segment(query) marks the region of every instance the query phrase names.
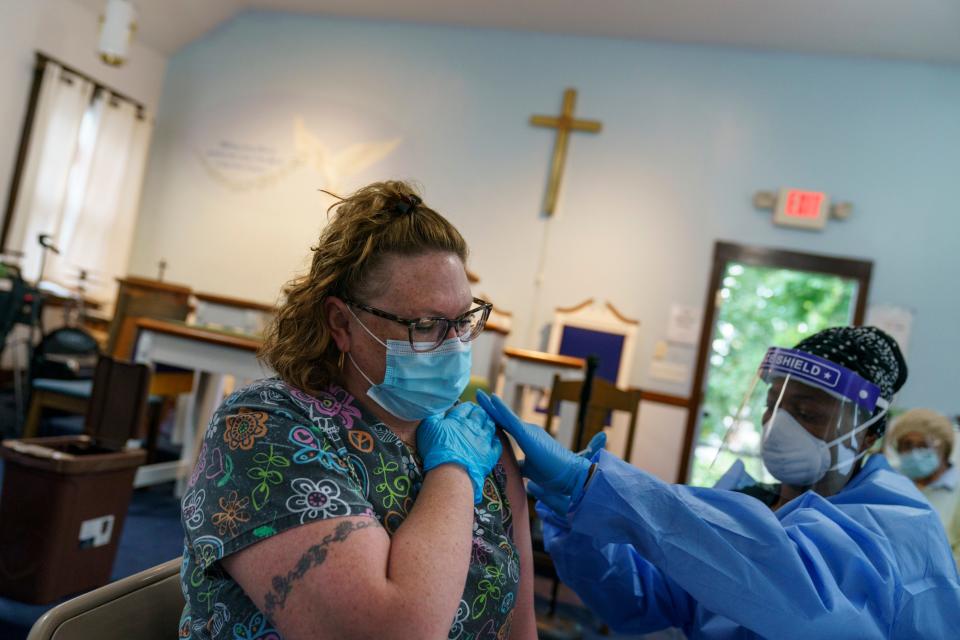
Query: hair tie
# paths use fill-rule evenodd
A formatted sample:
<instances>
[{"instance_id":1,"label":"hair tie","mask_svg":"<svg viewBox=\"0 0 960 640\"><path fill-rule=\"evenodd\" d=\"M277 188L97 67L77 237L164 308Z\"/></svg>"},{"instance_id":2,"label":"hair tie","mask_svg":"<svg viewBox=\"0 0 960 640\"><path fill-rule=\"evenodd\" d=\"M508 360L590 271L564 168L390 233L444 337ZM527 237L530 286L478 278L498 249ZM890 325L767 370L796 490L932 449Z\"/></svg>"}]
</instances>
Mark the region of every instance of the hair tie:
<instances>
[{"instance_id":1,"label":"hair tie","mask_svg":"<svg viewBox=\"0 0 960 640\"><path fill-rule=\"evenodd\" d=\"M411 213L422 203L422 199L418 196L414 194L397 196L398 198L391 208L393 212L399 215L405 215Z\"/></svg>"}]
</instances>

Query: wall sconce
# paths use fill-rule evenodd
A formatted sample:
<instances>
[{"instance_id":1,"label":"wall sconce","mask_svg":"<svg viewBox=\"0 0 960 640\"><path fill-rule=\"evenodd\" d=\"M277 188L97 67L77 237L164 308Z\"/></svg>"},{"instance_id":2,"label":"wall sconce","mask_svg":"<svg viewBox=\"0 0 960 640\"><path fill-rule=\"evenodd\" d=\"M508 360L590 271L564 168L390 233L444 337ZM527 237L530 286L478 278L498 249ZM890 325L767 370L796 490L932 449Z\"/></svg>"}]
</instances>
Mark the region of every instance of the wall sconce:
<instances>
[{"instance_id":1,"label":"wall sconce","mask_svg":"<svg viewBox=\"0 0 960 640\"><path fill-rule=\"evenodd\" d=\"M136 21L136 8L127 0L107 0L104 13L101 19L101 27L98 51L100 58L107 64L113 66L121 66L126 62L128 49L137 26Z\"/></svg>"}]
</instances>

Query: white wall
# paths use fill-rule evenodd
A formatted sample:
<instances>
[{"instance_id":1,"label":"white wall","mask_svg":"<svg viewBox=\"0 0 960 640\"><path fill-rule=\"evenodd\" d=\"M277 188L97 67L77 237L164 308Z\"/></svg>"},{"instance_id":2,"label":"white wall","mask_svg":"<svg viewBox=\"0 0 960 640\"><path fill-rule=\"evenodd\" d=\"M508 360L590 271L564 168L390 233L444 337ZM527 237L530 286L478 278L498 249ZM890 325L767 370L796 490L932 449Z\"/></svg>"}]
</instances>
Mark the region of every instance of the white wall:
<instances>
[{"instance_id":1,"label":"white wall","mask_svg":"<svg viewBox=\"0 0 960 640\"><path fill-rule=\"evenodd\" d=\"M960 68L873 60L817 57L603 39L338 20L298 15L246 13L171 57L130 271L151 277L161 256L170 263L168 277L200 289L265 301L274 301L282 284L301 266L325 219L327 177L304 166L254 187L250 181L294 155L293 123L297 117L334 151L355 143L402 139L388 158L339 181L341 191L387 177L415 178L424 184L427 201L459 226L472 248L471 266L482 278L478 289L515 314L513 345L537 347L525 328L547 323L554 307L572 305L592 296L643 322L632 382L669 393L688 394L690 382L666 383L647 376L655 342L664 337L670 303L702 306L713 244L717 239L875 260L872 302L904 305L918 312L910 348L911 379L901 401L957 412L960 300L958 296L960 217L954 196L960 143ZM555 113L568 85L580 89L578 114L604 121L601 135L573 135L558 215L552 225L543 294L536 308L530 308L543 221L539 216L554 135L528 125L532 113ZM777 228L750 204L753 191L782 186L823 190L855 205L853 217L818 234ZM225 140L254 150L225 174L214 174L201 159Z\"/></svg>"},{"instance_id":2,"label":"white wall","mask_svg":"<svg viewBox=\"0 0 960 640\"><path fill-rule=\"evenodd\" d=\"M36 51L41 51L86 74L112 88L141 102L154 112L159 102L166 65L166 57L152 49L134 41L127 64L118 68L110 67L99 60L96 53L99 30L99 15L69 0L0 0L0 88L0 121L3 125L0 129L0 195L5 205L20 140L21 128L31 85Z\"/></svg>"}]
</instances>

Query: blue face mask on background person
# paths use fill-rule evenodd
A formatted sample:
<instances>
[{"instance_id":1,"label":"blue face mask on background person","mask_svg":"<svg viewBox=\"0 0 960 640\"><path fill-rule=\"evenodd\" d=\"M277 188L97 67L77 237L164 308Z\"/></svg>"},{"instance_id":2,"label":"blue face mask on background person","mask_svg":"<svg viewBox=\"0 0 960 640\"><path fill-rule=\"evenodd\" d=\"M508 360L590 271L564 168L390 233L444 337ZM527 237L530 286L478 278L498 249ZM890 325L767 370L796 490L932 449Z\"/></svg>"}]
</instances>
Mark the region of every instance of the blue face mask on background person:
<instances>
[{"instance_id":1,"label":"blue face mask on background person","mask_svg":"<svg viewBox=\"0 0 960 640\"><path fill-rule=\"evenodd\" d=\"M459 399L469 382L472 363L472 352L471 343L465 343L456 337L447 340L434 350L425 352L415 352L408 340L390 340L383 342L367 328L351 310L351 314L371 337L386 348L386 368L383 382L376 385L357 364L350 353L347 354L354 366L370 385L367 391L367 396L392 415L407 421L421 420L432 415L443 413ZM422 348L429 348L429 344L424 343Z\"/></svg>"},{"instance_id":2,"label":"blue face mask on background person","mask_svg":"<svg viewBox=\"0 0 960 640\"><path fill-rule=\"evenodd\" d=\"M904 475L913 480L926 478L932 475L940 466L940 457L936 450L929 448L918 448L900 455L900 462L899 469Z\"/></svg>"}]
</instances>

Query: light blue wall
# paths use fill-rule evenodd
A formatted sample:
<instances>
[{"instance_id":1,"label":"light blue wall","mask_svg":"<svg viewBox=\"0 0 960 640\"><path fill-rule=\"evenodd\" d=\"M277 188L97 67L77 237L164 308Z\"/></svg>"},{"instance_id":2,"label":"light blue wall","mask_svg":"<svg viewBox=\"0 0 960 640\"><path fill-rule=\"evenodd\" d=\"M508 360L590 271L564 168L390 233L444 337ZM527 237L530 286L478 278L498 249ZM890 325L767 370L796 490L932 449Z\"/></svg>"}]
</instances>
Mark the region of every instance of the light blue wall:
<instances>
[{"instance_id":1,"label":"light blue wall","mask_svg":"<svg viewBox=\"0 0 960 640\"><path fill-rule=\"evenodd\" d=\"M588 297L611 301L643 325L633 377L638 384L684 395L689 387L650 380L647 371L655 342L664 338L669 304L702 305L715 239L875 260L872 302L904 305L917 311L909 354L911 376L900 402L960 413L960 275L958 181L960 162L960 68L537 34L349 21L270 13L246 13L171 58L161 104L132 271L151 275L158 256L172 254L170 278L244 297L270 299L300 262L322 222L316 176L302 175L264 192L231 192L204 177L191 150L198 120L215 124L222 113L255 132L261 112L265 128L298 114L337 145L398 135L404 140L392 156L346 181L347 188L390 176L419 179L431 205L448 215L472 244L471 266L483 279L478 289L517 315L513 343L536 347L526 327L547 322L554 306L575 304ZM603 120L603 134L573 136L558 216L551 225L545 280L538 308L530 307L543 221L538 215L554 136L527 123L531 113L556 113L564 87L579 89L578 115ZM749 204L754 190L782 186L822 190L856 205L852 218L817 234L776 228Z\"/></svg>"}]
</instances>

